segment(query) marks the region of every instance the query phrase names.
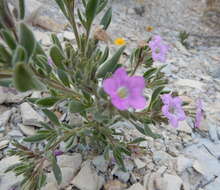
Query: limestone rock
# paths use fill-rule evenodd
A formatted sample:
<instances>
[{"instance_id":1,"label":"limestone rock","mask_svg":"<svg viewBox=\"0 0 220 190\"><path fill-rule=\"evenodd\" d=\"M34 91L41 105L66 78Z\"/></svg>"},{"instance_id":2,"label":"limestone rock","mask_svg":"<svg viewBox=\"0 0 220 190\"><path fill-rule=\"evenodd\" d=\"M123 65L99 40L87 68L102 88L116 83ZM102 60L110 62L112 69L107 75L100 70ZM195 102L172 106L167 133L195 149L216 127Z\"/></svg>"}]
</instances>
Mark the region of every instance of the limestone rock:
<instances>
[{"instance_id":1,"label":"limestone rock","mask_svg":"<svg viewBox=\"0 0 220 190\"><path fill-rule=\"evenodd\" d=\"M104 179L103 177L97 175L97 174L95 170L91 168L91 163L92 162L88 161L86 162L85 162L82 168L76 177L72 180L72 184L81 190L96 190L100 189L103 185L105 180Z\"/></svg>"},{"instance_id":2,"label":"limestone rock","mask_svg":"<svg viewBox=\"0 0 220 190\"><path fill-rule=\"evenodd\" d=\"M137 158L133 160L135 161L134 162L137 168L139 169L143 168L148 164L144 162Z\"/></svg>"},{"instance_id":3,"label":"limestone rock","mask_svg":"<svg viewBox=\"0 0 220 190\"><path fill-rule=\"evenodd\" d=\"M192 166L193 163L191 162L193 161L183 156L179 156L176 160L177 166L177 172L181 173L185 171L184 170Z\"/></svg>"},{"instance_id":4,"label":"limestone rock","mask_svg":"<svg viewBox=\"0 0 220 190\"><path fill-rule=\"evenodd\" d=\"M139 183L137 183L133 185L129 188L126 190L145 190L143 186Z\"/></svg>"},{"instance_id":5,"label":"limestone rock","mask_svg":"<svg viewBox=\"0 0 220 190\"><path fill-rule=\"evenodd\" d=\"M24 125L28 125L39 126L39 122L43 122L44 120L44 118L35 111L29 104L25 102L26 103L22 103L20 107L21 111L22 120Z\"/></svg>"},{"instance_id":6,"label":"limestone rock","mask_svg":"<svg viewBox=\"0 0 220 190\"><path fill-rule=\"evenodd\" d=\"M94 158L92 162L97 169L102 172L106 172L108 167L108 163L107 160L105 160L104 156L98 156Z\"/></svg>"},{"instance_id":7,"label":"limestone rock","mask_svg":"<svg viewBox=\"0 0 220 190\"><path fill-rule=\"evenodd\" d=\"M0 142L0 150L6 148L8 146L9 142L8 140L3 140L1 141Z\"/></svg>"},{"instance_id":8,"label":"limestone rock","mask_svg":"<svg viewBox=\"0 0 220 190\"><path fill-rule=\"evenodd\" d=\"M179 128L178 126L177 131L179 131L184 132L188 134L192 134L192 129L188 124L186 120L183 120L185 121L181 121L179 124Z\"/></svg>"},{"instance_id":9,"label":"limestone rock","mask_svg":"<svg viewBox=\"0 0 220 190\"><path fill-rule=\"evenodd\" d=\"M36 133L36 132L35 128L30 126L26 126L22 124L18 124L19 127L23 134L24 132L24 135L31 136L35 135Z\"/></svg>"},{"instance_id":10,"label":"limestone rock","mask_svg":"<svg viewBox=\"0 0 220 190\"><path fill-rule=\"evenodd\" d=\"M12 113L12 112L13 111L10 110L6 111L2 114L0 116L0 127L4 127L7 123Z\"/></svg>"}]
</instances>

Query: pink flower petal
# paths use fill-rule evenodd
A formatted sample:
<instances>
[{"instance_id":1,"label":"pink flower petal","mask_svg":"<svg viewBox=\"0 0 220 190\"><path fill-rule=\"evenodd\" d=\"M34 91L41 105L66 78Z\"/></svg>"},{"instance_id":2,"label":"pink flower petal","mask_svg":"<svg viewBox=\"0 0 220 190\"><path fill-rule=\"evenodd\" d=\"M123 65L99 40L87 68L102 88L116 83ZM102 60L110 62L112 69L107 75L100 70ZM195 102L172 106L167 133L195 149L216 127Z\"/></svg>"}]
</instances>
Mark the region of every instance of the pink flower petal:
<instances>
[{"instance_id":1,"label":"pink flower petal","mask_svg":"<svg viewBox=\"0 0 220 190\"><path fill-rule=\"evenodd\" d=\"M120 110L127 110L129 107L129 103L127 98L125 99L120 99L119 97L115 97L111 99L111 101L114 106Z\"/></svg>"},{"instance_id":2,"label":"pink flower petal","mask_svg":"<svg viewBox=\"0 0 220 190\"><path fill-rule=\"evenodd\" d=\"M103 85L104 91L111 96L114 96L116 93L117 91L117 87L118 89L116 81L112 78L107 78L109 79L104 80Z\"/></svg>"},{"instance_id":3,"label":"pink flower petal","mask_svg":"<svg viewBox=\"0 0 220 190\"><path fill-rule=\"evenodd\" d=\"M145 97L141 96L133 98L129 98L129 102L130 106L136 109L144 109L147 103L147 99L146 101Z\"/></svg>"}]
</instances>

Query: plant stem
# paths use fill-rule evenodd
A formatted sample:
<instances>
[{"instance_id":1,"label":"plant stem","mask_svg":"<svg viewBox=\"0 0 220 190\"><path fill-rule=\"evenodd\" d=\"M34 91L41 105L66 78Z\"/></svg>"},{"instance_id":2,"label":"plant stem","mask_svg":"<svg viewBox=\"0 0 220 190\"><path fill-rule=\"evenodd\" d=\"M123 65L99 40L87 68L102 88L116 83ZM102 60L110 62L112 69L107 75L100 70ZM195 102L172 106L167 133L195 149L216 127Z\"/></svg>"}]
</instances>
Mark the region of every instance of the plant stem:
<instances>
[{"instance_id":1,"label":"plant stem","mask_svg":"<svg viewBox=\"0 0 220 190\"><path fill-rule=\"evenodd\" d=\"M70 23L72 27L76 40L78 48L81 49L81 45L78 31L75 19L75 14L74 16L75 8L75 0L72 0L71 4L68 3L67 0L65 0L65 5L66 3L69 19Z\"/></svg>"}]
</instances>

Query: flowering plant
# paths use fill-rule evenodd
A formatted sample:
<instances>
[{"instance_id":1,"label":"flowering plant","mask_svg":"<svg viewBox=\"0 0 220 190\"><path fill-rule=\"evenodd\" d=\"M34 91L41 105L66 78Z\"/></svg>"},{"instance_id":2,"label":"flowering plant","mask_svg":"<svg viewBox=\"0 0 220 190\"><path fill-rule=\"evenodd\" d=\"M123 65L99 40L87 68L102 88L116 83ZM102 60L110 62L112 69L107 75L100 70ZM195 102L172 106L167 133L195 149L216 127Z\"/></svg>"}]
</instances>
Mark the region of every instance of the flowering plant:
<instances>
[{"instance_id":1,"label":"flowering plant","mask_svg":"<svg viewBox=\"0 0 220 190\"><path fill-rule=\"evenodd\" d=\"M57 4L69 22L74 32L76 44L75 46L67 41L64 46L55 34L50 35L53 43L49 52L45 52L30 29L25 23L24 0L18 0L18 14L14 15L10 12L6 0L0 0L1 11L0 16L0 36L4 43L0 43L0 86L13 87L22 92L33 90L39 90L45 92L48 96L41 98L27 99L32 103L40 107L49 121L40 123L42 127L35 136L27 137L23 141L35 144L32 149L16 141L12 142L15 148L10 151L10 155L18 155L23 162L10 167L8 171L13 171L18 175L23 175L25 179L21 182L23 189L40 189L46 184L46 175L49 170L53 171L58 184L62 183L62 175L56 160L57 156L72 151L82 151L82 146L92 152L104 155L107 160L112 154L120 167L124 170L123 156L132 154L131 145L136 145L146 140L143 136L127 141L123 133L119 133L112 126L120 121L129 121L141 134L157 138L161 138L149 128L149 124L158 124L170 121L176 128L179 121L186 118L179 98L173 98L165 88L168 81L162 71L163 67L158 68L153 65L154 61L165 61L168 48L158 35L134 50L130 56L130 61L128 65L120 62L120 58L123 54L125 41L122 37L116 40L115 44L121 46L113 55L109 56L109 48L107 44L103 52L100 48L99 41L101 37L97 34L91 36L91 30L95 17L103 11L107 4L107 0L82 0L83 8L77 10L75 0L55 0ZM75 115L79 118L79 122L61 121L54 112L59 110L61 104L69 115ZM99 24L103 27L98 31L105 35L111 21L112 11L110 7L104 14ZM80 33L76 20L77 16L84 30ZM60 143L65 143L65 150L59 151ZM142 68L143 74L137 74L138 68ZM146 93L146 88L150 93Z\"/></svg>"}]
</instances>

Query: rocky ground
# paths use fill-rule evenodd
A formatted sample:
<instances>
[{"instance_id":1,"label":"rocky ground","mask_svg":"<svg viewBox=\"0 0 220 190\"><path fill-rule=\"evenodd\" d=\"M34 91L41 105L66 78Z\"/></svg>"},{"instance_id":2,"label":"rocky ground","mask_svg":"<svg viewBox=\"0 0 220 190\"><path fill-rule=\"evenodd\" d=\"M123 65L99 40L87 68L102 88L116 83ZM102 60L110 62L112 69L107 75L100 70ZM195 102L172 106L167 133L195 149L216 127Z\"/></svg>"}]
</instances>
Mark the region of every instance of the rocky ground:
<instances>
[{"instance_id":1,"label":"rocky ground","mask_svg":"<svg viewBox=\"0 0 220 190\"><path fill-rule=\"evenodd\" d=\"M192 108L197 98L201 98L204 102L204 109L206 116L198 130L194 130L192 120L183 121L177 130L169 126L152 126L153 130L164 137L154 141L150 138L141 144L147 151L145 155L136 154L124 160L128 172L123 172L111 161L104 160L103 156L97 156L89 159L79 153L58 156L58 162L61 167L64 179L60 187L58 187L52 174L48 176L48 185L42 190L70 190L74 189L85 190L96 190L100 189L111 190L187 190L219 190L220 184L220 61L220 37L217 13L213 16L204 15L205 7L205 2L201 0L162 0L134 2L130 0L124 0L118 1L114 0L112 4L114 13L113 20L108 32L112 39L119 37L125 38L128 44L127 53L129 54L132 47L136 46L138 42L145 39L154 34L160 34L170 46L170 51L166 62L167 66L164 70L170 81L169 87L179 92L183 99L189 101ZM24 101L26 97L41 97L41 93L19 93L14 90L0 87L0 190L18 190L18 184L21 178L16 178L13 173L4 174L3 171L10 165L19 161L17 157L7 157L7 151L12 146L9 142L13 139L21 140L24 136L29 136L35 134L38 127L37 122L45 120L44 115L32 105ZM56 32L61 39L66 38L74 42L73 34L66 26L66 22L52 0L27 0L29 13L41 6L38 17L32 19L36 38L48 49L51 43L49 33ZM116 127L128 136L140 136L130 123L118 123ZM179 42L178 33L184 30L190 33L189 42L188 50ZM146 26L154 26L152 33L146 31ZM61 119L71 116L62 115Z\"/></svg>"}]
</instances>

